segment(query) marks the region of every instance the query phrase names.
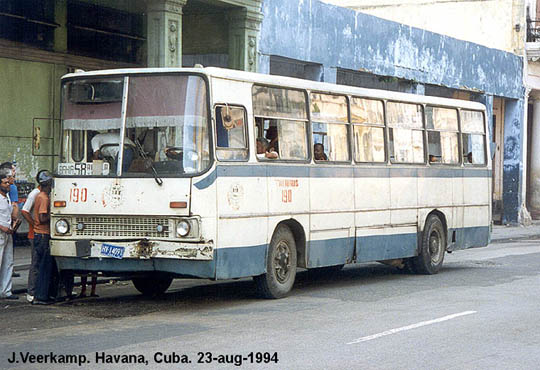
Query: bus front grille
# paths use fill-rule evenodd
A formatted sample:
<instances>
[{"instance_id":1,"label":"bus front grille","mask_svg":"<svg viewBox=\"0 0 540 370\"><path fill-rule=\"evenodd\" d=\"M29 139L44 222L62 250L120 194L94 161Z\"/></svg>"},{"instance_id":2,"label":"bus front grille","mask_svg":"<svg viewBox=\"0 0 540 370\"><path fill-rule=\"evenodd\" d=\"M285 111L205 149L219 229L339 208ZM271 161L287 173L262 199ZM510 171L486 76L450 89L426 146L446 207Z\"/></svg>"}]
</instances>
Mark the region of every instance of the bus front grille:
<instances>
[{"instance_id":1,"label":"bus front grille","mask_svg":"<svg viewBox=\"0 0 540 370\"><path fill-rule=\"evenodd\" d=\"M168 218L164 217L139 217L117 216L89 216L85 217L76 217L76 224L74 230L76 236L100 237L144 238L153 237L169 238L171 229Z\"/></svg>"}]
</instances>

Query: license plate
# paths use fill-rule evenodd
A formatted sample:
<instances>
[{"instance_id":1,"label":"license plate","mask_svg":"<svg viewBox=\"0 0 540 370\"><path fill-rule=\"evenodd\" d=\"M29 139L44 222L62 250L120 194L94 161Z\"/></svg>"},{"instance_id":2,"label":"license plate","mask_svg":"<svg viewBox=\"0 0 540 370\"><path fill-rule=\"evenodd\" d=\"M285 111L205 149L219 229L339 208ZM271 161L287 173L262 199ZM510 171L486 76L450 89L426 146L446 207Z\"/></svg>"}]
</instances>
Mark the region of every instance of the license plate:
<instances>
[{"instance_id":1,"label":"license plate","mask_svg":"<svg viewBox=\"0 0 540 370\"><path fill-rule=\"evenodd\" d=\"M103 243L101 249L101 255L119 259L122 259L124 254L125 248L126 247L117 246Z\"/></svg>"}]
</instances>

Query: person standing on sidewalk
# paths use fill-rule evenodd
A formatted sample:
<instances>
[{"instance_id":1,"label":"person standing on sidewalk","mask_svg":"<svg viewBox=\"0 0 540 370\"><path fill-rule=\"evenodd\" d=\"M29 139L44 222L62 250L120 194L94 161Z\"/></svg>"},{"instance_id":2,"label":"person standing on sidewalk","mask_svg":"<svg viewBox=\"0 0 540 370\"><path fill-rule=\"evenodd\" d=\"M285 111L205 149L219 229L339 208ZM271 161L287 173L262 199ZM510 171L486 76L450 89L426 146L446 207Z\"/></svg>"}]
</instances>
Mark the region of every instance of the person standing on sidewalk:
<instances>
[{"instance_id":1,"label":"person standing on sidewalk","mask_svg":"<svg viewBox=\"0 0 540 370\"><path fill-rule=\"evenodd\" d=\"M18 220L19 217L18 192L17 186L15 184L16 172L16 168L13 162L5 162L0 165L0 169L8 170L10 171L9 180L10 185L9 194L10 200L13 206L15 215L14 220ZM12 235L13 240L15 240L15 234Z\"/></svg>"},{"instance_id":2,"label":"person standing on sidewalk","mask_svg":"<svg viewBox=\"0 0 540 370\"><path fill-rule=\"evenodd\" d=\"M11 299L18 299L18 296L11 294L12 284L13 262L13 244L12 237L13 231L14 209L8 194L9 193L10 183L9 176L11 175L11 171L6 169L0 169L0 298Z\"/></svg>"},{"instance_id":3,"label":"person standing on sidewalk","mask_svg":"<svg viewBox=\"0 0 540 370\"><path fill-rule=\"evenodd\" d=\"M40 191L41 187L39 185L29 193L21 211L21 214L28 223L29 228L28 235L28 239L30 243L31 251L31 262L28 277L27 300L32 303L35 295L35 289L38 273L38 268L36 254L34 246L34 225L35 221L32 217L35 200ZM46 170L40 170L36 176L36 181L39 182L39 177L42 172L46 172Z\"/></svg>"},{"instance_id":4,"label":"person standing on sidewalk","mask_svg":"<svg viewBox=\"0 0 540 370\"><path fill-rule=\"evenodd\" d=\"M51 287L51 282L53 278L54 270L53 260L50 254L50 248L49 244L50 236L50 202L49 195L52 189L53 179L51 175L47 172L41 172L38 177L38 181L40 188L40 193L36 196L33 213L34 227L34 245L36 261L38 268L38 274L35 289L35 296L32 304L48 304L53 303L50 298L53 287ZM56 292L53 292L52 296L56 296Z\"/></svg>"}]
</instances>

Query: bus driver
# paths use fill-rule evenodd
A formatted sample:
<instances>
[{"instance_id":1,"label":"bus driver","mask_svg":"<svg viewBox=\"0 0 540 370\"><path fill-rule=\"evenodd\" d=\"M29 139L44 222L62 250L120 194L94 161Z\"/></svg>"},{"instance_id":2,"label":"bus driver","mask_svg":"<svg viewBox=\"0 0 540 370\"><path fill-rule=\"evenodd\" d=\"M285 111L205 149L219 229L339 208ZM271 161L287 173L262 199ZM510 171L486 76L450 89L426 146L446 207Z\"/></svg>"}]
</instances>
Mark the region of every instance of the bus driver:
<instances>
[{"instance_id":1,"label":"bus driver","mask_svg":"<svg viewBox=\"0 0 540 370\"><path fill-rule=\"evenodd\" d=\"M118 158L120 139L120 135L118 130L110 130L107 132L99 133L91 139L91 143L93 154L93 159L108 158L113 160L113 166L115 169L118 162ZM122 171L124 172L128 170L134 157L134 150L135 144L127 136L125 139L125 148L124 150Z\"/></svg>"}]
</instances>

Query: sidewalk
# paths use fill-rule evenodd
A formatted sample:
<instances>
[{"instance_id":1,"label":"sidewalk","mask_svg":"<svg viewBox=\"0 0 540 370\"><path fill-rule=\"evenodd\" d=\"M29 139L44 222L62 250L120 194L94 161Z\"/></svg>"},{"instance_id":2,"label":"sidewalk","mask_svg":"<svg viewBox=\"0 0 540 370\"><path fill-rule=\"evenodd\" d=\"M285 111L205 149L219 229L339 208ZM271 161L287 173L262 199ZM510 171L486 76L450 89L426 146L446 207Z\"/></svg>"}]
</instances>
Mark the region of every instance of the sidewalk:
<instances>
[{"instance_id":1,"label":"sidewalk","mask_svg":"<svg viewBox=\"0 0 540 370\"><path fill-rule=\"evenodd\" d=\"M492 243L498 243L507 241L533 237L536 236L540 237L540 220L536 221L533 221L532 225L527 227L519 226L509 226L495 225L491 234ZM16 272L20 273L21 276L13 278L13 292L16 294L26 293L28 272L31 260L31 252L29 244L22 246L16 246L14 249L14 263Z\"/></svg>"}]
</instances>

